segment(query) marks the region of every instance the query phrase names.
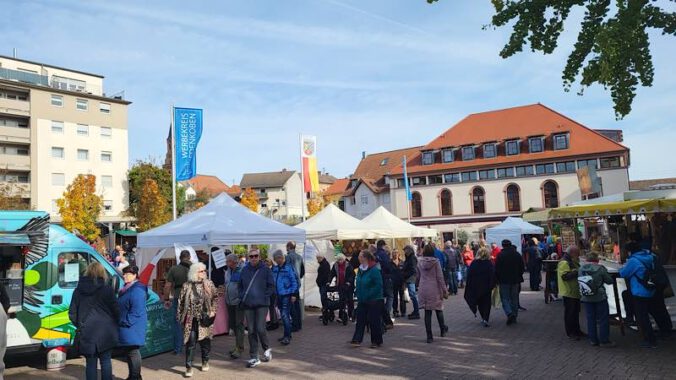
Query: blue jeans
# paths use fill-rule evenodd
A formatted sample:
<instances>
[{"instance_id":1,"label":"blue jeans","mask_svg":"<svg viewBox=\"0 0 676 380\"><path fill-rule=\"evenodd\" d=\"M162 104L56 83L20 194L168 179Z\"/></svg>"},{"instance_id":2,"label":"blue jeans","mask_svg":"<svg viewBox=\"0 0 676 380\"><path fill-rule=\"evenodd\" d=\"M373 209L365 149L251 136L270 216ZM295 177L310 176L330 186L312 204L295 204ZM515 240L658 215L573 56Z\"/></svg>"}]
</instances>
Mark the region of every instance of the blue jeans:
<instances>
[{"instance_id":1,"label":"blue jeans","mask_svg":"<svg viewBox=\"0 0 676 380\"><path fill-rule=\"evenodd\" d=\"M112 371L111 354L111 350L106 351L97 355L90 355L86 356L86 380L98 380L97 369L97 365L100 360L101 372L101 380L112 380Z\"/></svg>"},{"instance_id":2,"label":"blue jeans","mask_svg":"<svg viewBox=\"0 0 676 380\"><path fill-rule=\"evenodd\" d=\"M414 282L410 282L406 284L411 301L413 306L413 310L412 314L419 314L419 307L416 290Z\"/></svg>"},{"instance_id":3,"label":"blue jeans","mask_svg":"<svg viewBox=\"0 0 676 380\"><path fill-rule=\"evenodd\" d=\"M457 294L458 286L457 275L457 271L455 270L451 270L448 274L448 281L447 279L448 284L449 292L453 294Z\"/></svg>"},{"instance_id":4,"label":"blue jeans","mask_svg":"<svg viewBox=\"0 0 676 380\"><path fill-rule=\"evenodd\" d=\"M278 295L278 306L280 310L284 331L284 338L291 338L291 330L292 324L290 312L291 312L291 295Z\"/></svg>"},{"instance_id":5,"label":"blue jeans","mask_svg":"<svg viewBox=\"0 0 676 380\"><path fill-rule=\"evenodd\" d=\"M174 324L173 328L174 340L174 353L178 354L181 353L183 345L184 333L182 323L176 320L176 317L174 317ZM172 305L172 310L175 316L177 315L178 305L178 297L174 297Z\"/></svg>"},{"instance_id":6,"label":"blue jeans","mask_svg":"<svg viewBox=\"0 0 676 380\"><path fill-rule=\"evenodd\" d=\"M606 299L600 302L585 302L584 304L587 320L587 324L588 336L592 344L607 343L609 342L609 307Z\"/></svg>"},{"instance_id":7,"label":"blue jeans","mask_svg":"<svg viewBox=\"0 0 676 380\"><path fill-rule=\"evenodd\" d=\"M500 297L503 309L505 313L508 317L512 316L516 318L518 316L519 296L519 284L499 284Z\"/></svg>"}]
</instances>

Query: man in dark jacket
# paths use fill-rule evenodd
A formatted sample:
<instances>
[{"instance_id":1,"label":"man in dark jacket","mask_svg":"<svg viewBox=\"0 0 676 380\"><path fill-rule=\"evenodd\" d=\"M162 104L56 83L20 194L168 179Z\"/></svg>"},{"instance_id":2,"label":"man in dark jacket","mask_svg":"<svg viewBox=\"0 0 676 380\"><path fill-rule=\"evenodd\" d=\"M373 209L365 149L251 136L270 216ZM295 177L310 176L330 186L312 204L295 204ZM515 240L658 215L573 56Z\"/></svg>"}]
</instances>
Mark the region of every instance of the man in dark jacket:
<instances>
[{"instance_id":1,"label":"man in dark jacket","mask_svg":"<svg viewBox=\"0 0 676 380\"><path fill-rule=\"evenodd\" d=\"M169 269L165 277L166 281L163 293L166 308L172 307L172 312L177 313L178 300L183 284L188 280L188 272L191 265L191 256L189 251L183 250L179 256L179 264L176 265ZM176 320L173 327L174 339L174 354L180 354L183 346L183 326Z\"/></svg>"},{"instance_id":2,"label":"man in dark jacket","mask_svg":"<svg viewBox=\"0 0 676 380\"><path fill-rule=\"evenodd\" d=\"M295 251L296 245L293 241L289 241L286 246L287 250L286 261L293 267L298 279L299 287L302 283L302 279L304 278L305 270L303 257ZM292 332L299 331L302 327L302 315L301 310L302 306L302 302L300 298L300 293L298 292L295 296L296 300L292 303L291 308L292 328Z\"/></svg>"},{"instance_id":3,"label":"man in dark jacket","mask_svg":"<svg viewBox=\"0 0 676 380\"><path fill-rule=\"evenodd\" d=\"M383 283L384 309L383 312L383 320L386 329L391 329L393 326L393 322L391 316L393 301L393 290L394 292L392 277L392 263L388 254L385 250L386 243L382 239L377 241L375 257L376 257L376 261L380 266Z\"/></svg>"},{"instance_id":4,"label":"man in dark jacket","mask_svg":"<svg viewBox=\"0 0 676 380\"><path fill-rule=\"evenodd\" d=\"M409 297L413 306L413 309L412 313L408 315L408 319L420 319L419 311L419 307L416 290L416 276L417 260L413 246L408 245L404 249L405 259L402 271L402 276L409 294Z\"/></svg>"},{"instance_id":5,"label":"man in dark jacket","mask_svg":"<svg viewBox=\"0 0 676 380\"><path fill-rule=\"evenodd\" d=\"M523 282L524 264L521 256L509 240L503 240L502 245L503 249L497 259L495 268L497 281L499 285L500 296L503 308L507 318L507 326L516 322L519 308L519 291L520 283Z\"/></svg>"},{"instance_id":6,"label":"man in dark jacket","mask_svg":"<svg viewBox=\"0 0 676 380\"><path fill-rule=\"evenodd\" d=\"M541 252L532 239L528 239L527 243L527 247L525 250L524 255L529 273L531 291L540 291L542 263L542 256Z\"/></svg>"},{"instance_id":7,"label":"man in dark jacket","mask_svg":"<svg viewBox=\"0 0 676 380\"><path fill-rule=\"evenodd\" d=\"M458 252L452 248L452 242L448 240L445 244L445 248L444 253L446 257L446 267L447 281L449 289L449 294L457 295L458 285L457 277L457 273L461 260L459 252Z\"/></svg>"},{"instance_id":8,"label":"man in dark jacket","mask_svg":"<svg viewBox=\"0 0 676 380\"><path fill-rule=\"evenodd\" d=\"M250 359L247 364L247 367L252 368L260 364L258 349L259 339L264 352L262 361L267 362L271 360L272 356L271 350L269 346L265 322L270 302L270 298L274 291L274 282L271 270L260 260L260 254L258 250L251 250L248 255L249 260L245 267L241 270L239 290L240 294L240 303L245 310L245 314L249 331Z\"/></svg>"},{"instance_id":9,"label":"man in dark jacket","mask_svg":"<svg viewBox=\"0 0 676 380\"><path fill-rule=\"evenodd\" d=\"M331 270L330 265L326 259L323 254L318 252L316 256L317 261L319 265L316 280L316 284L319 290L322 308L325 308L326 304L326 299L327 285L330 280L330 272Z\"/></svg>"}]
</instances>

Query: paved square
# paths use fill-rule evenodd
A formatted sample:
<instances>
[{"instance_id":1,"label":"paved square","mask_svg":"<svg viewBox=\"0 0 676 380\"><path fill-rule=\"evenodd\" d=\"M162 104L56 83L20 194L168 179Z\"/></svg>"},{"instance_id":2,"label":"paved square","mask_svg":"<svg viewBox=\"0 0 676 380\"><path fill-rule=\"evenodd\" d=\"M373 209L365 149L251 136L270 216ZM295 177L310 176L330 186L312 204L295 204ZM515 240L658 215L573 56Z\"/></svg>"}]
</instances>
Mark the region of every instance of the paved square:
<instances>
[{"instance_id":1,"label":"paved square","mask_svg":"<svg viewBox=\"0 0 676 380\"><path fill-rule=\"evenodd\" d=\"M398 320L395 328L384 335L385 345L379 349L368 348L368 335L362 348L352 348L347 344L353 332L353 325L344 326L336 324L322 325L314 313L308 313L303 332L295 334L291 345L284 347L276 343L282 329L271 332L270 339L273 343L273 360L254 369L245 369L245 359L234 361L228 358L227 353L234 339L226 336L216 337L213 345L210 372L202 373L196 367L194 379L220 379L230 377L264 379L340 379L357 377L372 378L426 378L430 379L485 378L541 379L546 378L610 378L673 379L676 373L676 340L661 341L658 349L650 350L638 348L639 334L630 330L622 338L617 327L611 326L611 338L619 347L608 349L592 347L585 341L571 342L566 338L563 327L563 305L559 302L546 305L541 292L524 291L521 295L521 304L529 310L521 312L518 325L507 327L502 310L492 310L491 327L483 328L468 309L461 295L451 297L445 304L445 317L450 329L449 337L441 338L434 318L435 342L426 344L423 321ZM44 358L40 356L11 362L5 373L7 379L76 379L84 377L84 359L69 360L66 369L57 373L44 371ZM183 378L183 358L168 353L144 359L142 375L145 380ZM114 376L124 379L127 375L126 362L113 360Z\"/></svg>"}]
</instances>

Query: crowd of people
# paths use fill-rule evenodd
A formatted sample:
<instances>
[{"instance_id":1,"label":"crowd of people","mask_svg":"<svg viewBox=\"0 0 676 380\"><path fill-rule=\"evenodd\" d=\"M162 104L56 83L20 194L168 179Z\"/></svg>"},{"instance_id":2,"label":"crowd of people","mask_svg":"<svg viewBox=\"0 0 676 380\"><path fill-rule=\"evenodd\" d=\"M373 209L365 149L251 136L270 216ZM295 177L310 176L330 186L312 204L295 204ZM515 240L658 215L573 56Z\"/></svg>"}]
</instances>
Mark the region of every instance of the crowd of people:
<instances>
[{"instance_id":1,"label":"crowd of people","mask_svg":"<svg viewBox=\"0 0 676 380\"><path fill-rule=\"evenodd\" d=\"M450 332L443 313L444 300L464 289L464 298L472 313L479 314L481 326L490 327L491 308L501 307L507 326L516 325L522 308L519 299L525 272L530 274L530 291L541 291L543 259L558 260L555 293L563 300L565 333L572 341L587 337L593 346L613 347L609 332L609 309L605 285L612 284L613 280L595 252L587 252L585 262L581 264L579 247L570 245L564 252L559 242L527 238L523 243L521 254L509 239L489 246L484 241L462 245L449 241L440 250L434 242L406 245L401 253L380 240L373 244L365 244L358 253L338 254L332 266L322 253L317 253L318 267L316 281L322 305L322 320L332 320L338 310L337 322L355 324L349 345L360 346L368 329L371 348L378 348L384 344L384 334L395 327L398 318L420 319L422 309L427 343L434 343L433 314L436 318L441 338ZM210 277L203 262L192 263L189 251L180 252L179 263L168 271L163 295L166 307L174 311L174 355L185 354L185 377L193 376L195 350L199 344L201 352L201 371L208 371L214 320L220 295L224 297L231 334L235 337L229 356L234 359L241 358L245 349L245 334L248 338L249 358L245 366L252 368L273 359L268 335L281 321L282 333L278 340L281 345L291 345L294 333L302 330L302 316L299 290L306 270L303 257L295 252L295 243L289 241L286 252L275 250L265 261L257 249L251 249L244 258L226 251L226 267L212 268ZM129 264L122 268L125 284L116 295L101 264L94 262L88 266L74 293L69 315L77 329L76 340L78 351L86 357L86 379L96 379L96 367L100 363L103 380L112 378L111 351L120 346L126 354L130 379L141 379L141 355L139 350L145 343L147 288L138 281L138 267ZM638 325L643 338L642 347L656 347L658 337L668 337L673 329L664 301L664 290L670 287L668 278L656 255L633 240L625 246L630 255L618 274L627 281L628 290L623 296L628 319ZM582 304L585 309L587 332L581 330L579 318ZM650 316L658 323L659 334L653 333ZM328 296L331 291L339 295L337 300Z\"/></svg>"}]
</instances>

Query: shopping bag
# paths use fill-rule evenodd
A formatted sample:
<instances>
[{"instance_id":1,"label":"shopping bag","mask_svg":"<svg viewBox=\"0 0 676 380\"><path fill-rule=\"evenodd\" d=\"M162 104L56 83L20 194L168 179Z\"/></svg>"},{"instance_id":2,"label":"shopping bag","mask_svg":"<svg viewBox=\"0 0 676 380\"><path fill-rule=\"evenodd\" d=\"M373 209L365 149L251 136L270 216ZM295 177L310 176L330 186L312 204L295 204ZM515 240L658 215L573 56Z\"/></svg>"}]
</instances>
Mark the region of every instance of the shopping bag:
<instances>
[{"instance_id":1,"label":"shopping bag","mask_svg":"<svg viewBox=\"0 0 676 380\"><path fill-rule=\"evenodd\" d=\"M499 287L496 286L492 291L491 296L491 301L492 307L497 308L501 308L502 306L500 296Z\"/></svg>"},{"instance_id":2,"label":"shopping bag","mask_svg":"<svg viewBox=\"0 0 676 380\"><path fill-rule=\"evenodd\" d=\"M462 271L460 270L458 271L457 272L457 278L458 282L462 282L463 277L462 276Z\"/></svg>"},{"instance_id":3,"label":"shopping bag","mask_svg":"<svg viewBox=\"0 0 676 380\"><path fill-rule=\"evenodd\" d=\"M411 302L410 296L408 292L408 289L405 289L404 292L404 300L406 303Z\"/></svg>"}]
</instances>

